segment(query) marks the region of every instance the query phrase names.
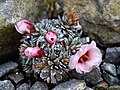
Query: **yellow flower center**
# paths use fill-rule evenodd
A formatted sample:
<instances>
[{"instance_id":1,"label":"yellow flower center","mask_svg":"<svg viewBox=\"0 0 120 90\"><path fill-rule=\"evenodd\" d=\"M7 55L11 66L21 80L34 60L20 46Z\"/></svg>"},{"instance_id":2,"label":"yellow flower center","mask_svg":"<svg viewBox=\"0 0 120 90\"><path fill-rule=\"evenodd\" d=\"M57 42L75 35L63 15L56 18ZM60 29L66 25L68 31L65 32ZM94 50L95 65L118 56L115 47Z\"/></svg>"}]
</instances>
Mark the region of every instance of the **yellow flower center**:
<instances>
[{"instance_id":1,"label":"yellow flower center","mask_svg":"<svg viewBox=\"0 0 120 90\"><path fill-rule=\"evenodd\" d=\"M89 59L88 52L87 52L79 58L78 63L82 63L88 60Z\"/></svg>"}]
</instances>

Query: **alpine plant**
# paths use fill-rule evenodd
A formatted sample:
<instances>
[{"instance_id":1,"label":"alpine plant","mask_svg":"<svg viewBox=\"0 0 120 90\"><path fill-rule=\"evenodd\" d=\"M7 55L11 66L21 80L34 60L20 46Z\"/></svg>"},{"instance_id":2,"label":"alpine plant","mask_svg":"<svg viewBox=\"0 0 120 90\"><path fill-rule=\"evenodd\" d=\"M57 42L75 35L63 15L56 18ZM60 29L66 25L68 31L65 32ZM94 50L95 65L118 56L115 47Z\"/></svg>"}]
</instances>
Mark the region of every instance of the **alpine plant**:
<instances>
[{"instance_id":1,"label":"alpine plant","mask_svg":"<svg viewBox=\"0 0 120 90\"><path fill-rule=\"evenodd\" d=\"M75 55L80 49L82 44L80 38L80 37L82 33L81 26L79 22L80 19L79 18L76 12L77 11L72 10L66 15L60 18L58 15L58 19L43 19L34 25L30 23L30 22L26 20L18 21L15 26L18 32L22 34L23 34L23 38L20 40L21 44L19 49L20 51L20 59L22 63L23 69L25 72L29 74L34 73L34 75L38 76L45 81L47 81L47 83L57 83L64 79L68 77L67 75L70 70L72 62L71 60L71 56ZM70 61L70 66L69 64Z\"/></svg>"}]
</instances>

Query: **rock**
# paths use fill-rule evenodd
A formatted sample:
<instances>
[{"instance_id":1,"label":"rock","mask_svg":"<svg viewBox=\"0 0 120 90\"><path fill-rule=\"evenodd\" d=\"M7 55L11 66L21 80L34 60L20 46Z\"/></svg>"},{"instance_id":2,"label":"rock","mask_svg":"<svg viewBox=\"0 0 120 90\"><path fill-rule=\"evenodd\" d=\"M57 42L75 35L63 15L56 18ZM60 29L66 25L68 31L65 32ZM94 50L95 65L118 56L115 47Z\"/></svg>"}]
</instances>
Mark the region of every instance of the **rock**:
<instances>
[{"instance_id":1,"label":"rock","mask_svg":"<svg viewBox=\"0 0 120 90\"><path fill-rule=\"evenodd\" d=\"M111 48L107 48L106 52L105 61L106 62L115 64L119 64L120 60L120 53L119 55L120 51L120 47L115 47Z\"/></svg>"},{"instance_id":2,"label":"rock","mask_svg":"<svg viewBox=\"0 0 120 90\"><path fill-rule=\"evenodd\" d=\"M0 81L0 90L15 90L15 89L12 83L8 80L3 80L5 81Z\"/></svg>"},{"instance_id":3,"label":"rock","mask_svg":"<svg viewBox=\"0 0 120 90\"><path fill-rule=\"evenodd\" d=\"M2 62L7 60L9 58L14 56L15 58L16 54L17 50L18 52L19 42L21 37L20 34L18 34L14 27L14 23L19 20L22 19L26 19L32 22L34 22L38 20L38 18L47 18L52 16L51 12L52 13L54 9L54 0L17 0L19 1L13 0L2 0L0 3L0 17L1 15L0 20L0 53L1 51L0 56L0 60L1 64Z\"/></svg>"},{"instance_id":4,"label":"rock","mask_svg":"<svg viewBox=\"0 0 120 90\"><path fill-rule=\"evenodd\" d=\"M102 68L102 69L111 74L114 76L117 76L116 69L115 65L113 64L107 63L103 63Z\"/></svg>"},{"instance_id":5,"label":"rock","mask_svg":"<svg viewBox=\"0 0 120 90\"><path fill-rule=\"evenodd\" d=\"M86 87L86 83L82 80L78 80L74 79L60 84L58 85L54 88L51 90L84 90Z\"/></svg>"},{"instance_id":6,"label":"rock","mask_svg":"<svg viewBox=\"0 0 120 90\"><path fill-rule=\"evenodd\" d=\"M14 73L7 76L17 84L24 79L24 77L22 73Z\"/></svg>"},{"instance_id":7,"label":"rock","mask_svg":"<svg viewBox=\"0 0 120 90\"><path fill-rule=\"evenodd\" d=\"M27 83L25 83L21 85L15 90L30 90L30 87Z\"/></svg>"},{"instance_id":8,"label":"rock","mask_svg":"<svg viewBox=\"0 0 120 90\"><path fill-rule=\"evenodd\" d=\"M96 87L92 90L108 90L102 87Z\"/></svg>"},{"instance_id":9,"label":"rock","mask_svg":"<svg viewBox=\"0 0 120 90\"><path fill-rule=\"evenodd\" d=\"M31 90L48 90L48 88L46 84L38 81L36 81L32 86L30 89Z\"/></svg>"},{"instance_id":10,"label":"rock","mask_svg":"<svg viewBox=\"0 0 120 90\"><path fill-rule=\"evenodd\" d=\"M83 27L84 32L88 34L92 40L93 39L96 40L97 43L103 47L113 46L117 44L120 45L120 38L119 40L120 36L119 34L120 28L120 10L119 12L120 4L119 5L120 1L120 0L96 0L98 1L94 0L65 0L63 1L64 3L64 11L67 12L72 8L74 7L78 12L79 17L80 15L80 20L81 20L80 22Z\"/></svg>"},{"instance_id":11,"label":"rock","mask_svg":"<svg viewBox=\"0 0 120 90\"><path fill-rule=\"evenodd\" d=\"M120 65L117 70L117 73L120 77Z\"/></svg>"},{"instance_id":12,"label":"rock","mask_svg":"<svg viewBox=\"0 0 120 90\"><path fill-rule=\"evenodd\" d=\"M87 73L85 79L86 83L90 85L90 86L94 86L98 84L100 82L104 80L101 78L101 73L99 68L97 67L95 68L91 71L92 72Z\"/></svg>"},{"instance_id":13,"label":"rock","mask_svg":"<svg viewBox=\"0 0 120 90\"><path fill-rule=\"evenodd\" d=\"M86 74L83 74L77 73L75 69L73 71L72 69L69 73L69 75L71 78L75 78L81 80L85 80L86 76Z\"/></svg>"},{"instance_id":14,"label":"rock","mask_svg":"<svg viewBox=\"0 0 120 90\"><path fill-rule=\"evenodd\" d=\"M18 67L18 64L13 62L7 62L9 63L5 63L1 65L0 66L0 77L1 77L6 74L15 69Z\"/></svg>"},{"instance_id":15,"label":"rock","mask_svg":"<svg viewBox=\"0 0 120 90\"><path fill-rule=\"evenodd\" d=\"M103 72L103 77L106 82L110 85L119 85L120 83L120 82L119 78L111 75L104 71Z\"/></svg>"},{"instance_id":16,"label":"rock","mask_svg":"<svg viewBox=\"0 0 120 90\"><path fill-rule=\"evenodd\" d=\"M94 90L92 89L88 87L87 87L83 90Z\"/></svg>"},{"instance_id":17,"label":"rock","mask_svg":"<svg viewBox=\"0 0 120 90\"><path fill-rule=\"evenodd\" d=\"M93 68L93 69L91 72L84 74L77 73L75 70L72 70L69 75L71 78L77 78L75 79L85 80L88 85L93 86L94 86L101 81L102 81L100 69L97 67L95 68Z\"/></svg>"},{"instance_id":18,"label":"rock","mask_svg":"<svg viewBox=\"0 0 120 90\"><path fill-rule=\"evenodd\" d=\"M120 90L120 86L114 85L116 86L111 86L106 90Z\"/></svg>"},{"instance_id":19,"label":"rock","mask_svg":"<svg viewBox=\"0 0 120 90\"><path fill-rule=\"evenodd\" d=\"M94 90L106 90L108 88L108 84L105 82L103 81L101 82L94 87Z\"/></svg>"}]
</instances>

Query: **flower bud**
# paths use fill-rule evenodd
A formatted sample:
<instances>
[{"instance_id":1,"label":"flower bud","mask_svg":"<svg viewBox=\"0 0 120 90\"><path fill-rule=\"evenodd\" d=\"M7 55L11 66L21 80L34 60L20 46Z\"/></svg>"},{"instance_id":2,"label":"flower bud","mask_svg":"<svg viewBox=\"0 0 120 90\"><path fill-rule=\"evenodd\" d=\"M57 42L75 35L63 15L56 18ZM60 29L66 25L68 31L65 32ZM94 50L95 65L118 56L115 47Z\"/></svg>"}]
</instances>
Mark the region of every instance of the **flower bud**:
<instances>
[{"instance_id":1,"label":"flower bud","mask_svg":"<svg viewBox=\"0 0 120 90\"><path fill-rule=\"evenodd\" d=\"M34 58L39 58L43 56L44 54L44 52L41 48L37 47L32 48L34 47L27 47L29 48L25 49L25 52L24 52L27 57Z\"/></svg>"},{"instance_id":2,"label":"flower bud","mask_svg":"<svg viewBox=\"0 0 120 90\"><path fill-rule=\"evenodd\" d=\"M17 22L16 21L15 27L17 31L21 34L30 34L35 31L35 26L28 21L26 20L21 20Z\"/></svg>"},{"instance_id":3,"label":"flower bud","mask_svg":"<svg viewBox=\"0 0 120 90\"><path fill-rule=\"evenodd\" d=\"M56 33L51 30L49 31L45 34L44 38L49 44L53 44L57 41L58 37Z\"/></svg>"}]
</instances>

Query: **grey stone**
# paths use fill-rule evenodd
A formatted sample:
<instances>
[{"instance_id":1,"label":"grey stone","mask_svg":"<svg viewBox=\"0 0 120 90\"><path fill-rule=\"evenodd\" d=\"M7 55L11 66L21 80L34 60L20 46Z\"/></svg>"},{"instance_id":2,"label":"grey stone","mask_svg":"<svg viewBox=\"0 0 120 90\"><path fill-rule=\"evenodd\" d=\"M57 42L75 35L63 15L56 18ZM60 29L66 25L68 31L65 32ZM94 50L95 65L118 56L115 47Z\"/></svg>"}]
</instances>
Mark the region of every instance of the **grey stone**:
<instances>
[{"instance_id":1,"label":"grey stone","mask_svg":"<svg viewBox=\"0 0 120 90\"><path fill-rule=\"evenodd\" d=\"M73 78L80 79L81 80L85 80L86 76L86 74L83 74L77 73L75 69L73 70L71 70L69 74L70 77Z\"/></svg>"},{"instance_id":2,"label":"grey stone","mask_svg":"<svg viewBox=\"0 0 120 90\"><path fill-rule=\"evenodd\" d=\"M94 86L100 82L103 81L103 80L101 76L102 75L99 67L95 67L91 72L87 73L85 79L87 84Z\"/></svg>"},{"instance_id":3,"label":"grey stone","mask_svg":"<svg viewBox=\"0 0 120 90\"><path fill-rule=\"evenodd\" d=\"M15 89L12 83L8 80L3 80L5 81L0 81L0 90L15 90Z\"/></svg>"},{"instance_id":4,"label":"grey stone","mask_svg":"<svg viewBox=\"0 0 120 90\"><path fill-rule=\"evenodd\" d=\"M30 89L31 90L48 90L48 88L46 84L38 81L36 81L32 86Z\"/></svg>"},{"instance_id":5,"label":"grey stone","mask_svg":"<svg viewBox=\"0 0 120 90\"><path fill-rule=\"evenodd\" d=\"M116 86L111 86L106 90L120 90L120 86L114 85Z\"/></svg>"},{"instance_id":6,"label":"grey stone","mask_svg":"<svg viewBox=\"0 0 120 90\"><path fill-rule=\"evenodd\" d=\"M95 90L89 87L87 87L83 90Z\"/></svg>"},{"instance_id":7,"label":"grey stone","mask_svg":"<svg viewBox=\"0 0 120 90\"><path fill-rule=\"evenodd\" d=\"M18 83L24 79L24 77L22 73L14 73L7 76L17 84Z\"/></svg>"},{"instance_id":8,"label":"grey stone","mask_svg":"<svg viewBox=\"0 0 120 90\"><path fill-rule=\"evenodd\" d=\"M18 66L18 64L13 62L7 62L9 63L5 63L1 65L0 66L0 77L1 77L11 71L17 68Z\"/></svg>"},{"instance_id":9,"label":"grey stone","mask_svg":"<svg viewBox=\"0 0 120 90\"><path fill-rule=\"evenodd\" d=\"M97 84L97 85L92 88L95 90L107 90L108 86L109 85L105 82L103 81Z\"/></svg>"},{"instance_id":10,"label":"grey stone","mask_svg":"<svg viewBox=\"0 0 120 90\"><path fill-rule=\"evenodd\" d=\"M111 48L107 48L106 52L105 61L106 62L115 64L119 64L120 60L120 53L119 55L120 51L120 47L115 47Z\"/></svg>"},{"instance_id":11,"label":"grey stone","mask_svg":"<svg viewBox=\"0 0 120 90\"><path fill-rule=\"evenodd\" d=\"M85 80L87 84L94 86L98 83L103 80L101 76L102 75L100 71L99 67L94 67L96 68L92 68L94 69L88 73L84 74L77 73L75 70L72 70L70 73L70 77L82 80Z\"/></svg>"},{"instance_id":12,"label":"grey stone","mask_svg":"<svg viewBox=\"0 0 120 90\"><path fill-rule=\"evenodd\" d=\"M120 0L80 0L82 1L78 0L64 0L64 11L67 13L70 9L74 7L78 12L78 14L80 17L80 22L83 27L84 32L88 34L91 38L92 39L96 40L96 42L100 45L104 47L112 46L117 44L120 45L120 38L119 40L120 36L119 34L120 28L120 10L119 12L120 4L119 5L120 1Z\"/></svg>"},{"instance_id":13,"label":"grey stone","mask_svg":"<svg viewBox=\"0 0 120 90\"><path fill-rule=\"evenodd\" d=\"M117 74L120 75L120 65L117 70Z\"/></svg>"},{"instance_id":14,"label":"grey stone","mask_svg":"<svg viewBox=\"0 0 120 90\"><path fill-rule=\"evenodd\" d=\"M111 75L104 71L103 72L103 77L106 82L110 85L119 85L120 83L120 82L119 78Z\"/></svg>"},{"instance_id":15,"label":"grey stone","mask_svg":"<svg viewBox=\"0 0 120 90\"><path fill-rule=\"evenodd\" d=\"M86 83L82 80L78 80L74 79L60 84L58 85L54 88L51 90L84 90L86 87Z\"/></svg>"},{"instance_id":16,"label":"grey stone","mask_svg":"<svg viewBox=\"0 0 120 90\"><path fill-rule=\"evenodd\" d=\"M30 87L27 83L25 83L21 85L15 90L30 90Z\"/></svg>"},{"instance_id":17,"label":"grey stone","mask_svg":"<svg viewBox=\"0 0 120 90\"><path fill-rule=\"evenodd\" d=\"M116 69L115 65L113 64L107 63L103 63L102 68L102 69L111 74L115 76L117 76Z\"/></svg>"},{"instance_id":18,"label":"grey stone","mask_svg":"<svg viewBox=\"0 0 120 90\"><path fill-rule=\"evenodd\" d=\"M15 22L20 20L21 19L26 19L32 22L32 23L38 20L38 18L47 18L52 16L52 14L54 7L54 0L48 0L50 1L46 0L4 0L0 1L0 53L1 51L0 56L0 62L2 62L6 60L10 57L16 56L15 55L18 50L19 44L19 42L21 37L20 34L18 34L14 27Z\"/></svg>"}]
</instances>

